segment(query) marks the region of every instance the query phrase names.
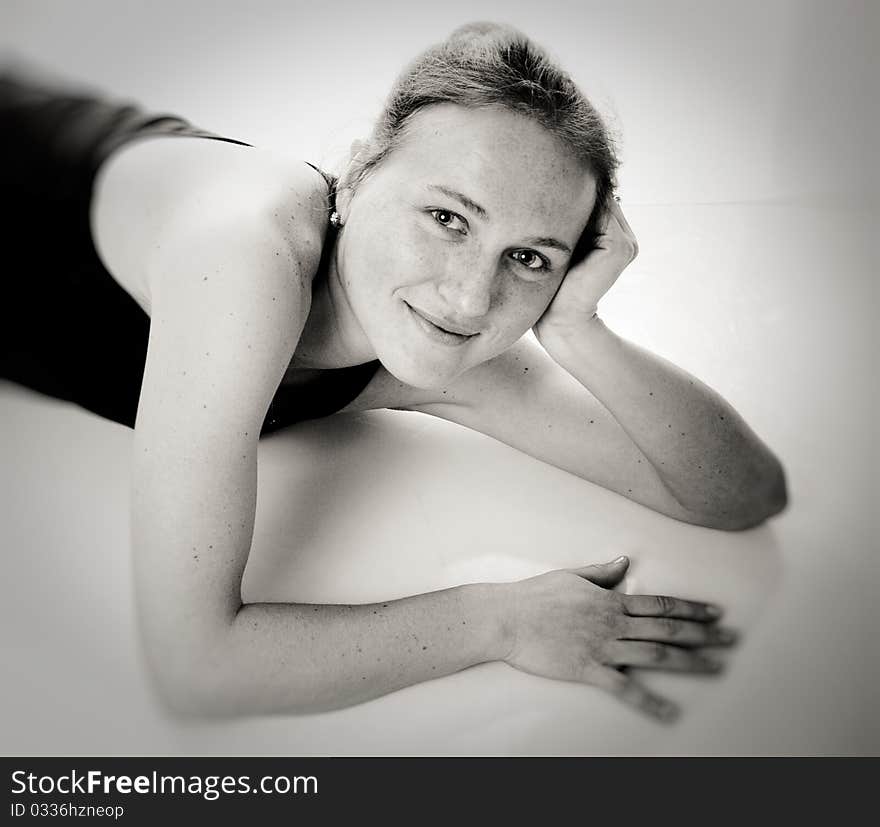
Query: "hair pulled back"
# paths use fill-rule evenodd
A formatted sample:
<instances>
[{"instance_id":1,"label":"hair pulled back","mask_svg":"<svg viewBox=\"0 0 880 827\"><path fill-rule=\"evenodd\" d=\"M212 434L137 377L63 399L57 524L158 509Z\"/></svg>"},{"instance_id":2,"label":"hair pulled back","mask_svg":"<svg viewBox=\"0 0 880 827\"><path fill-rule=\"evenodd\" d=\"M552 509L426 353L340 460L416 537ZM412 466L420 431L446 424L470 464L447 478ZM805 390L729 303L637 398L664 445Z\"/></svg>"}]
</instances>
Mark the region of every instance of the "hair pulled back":
<instances>
[{"instance_id":1,"label":"hair pulled back","mask_svg":"<svg viewBox=\"0 0 880 827\"><path fill-rule=\"evenodd\" d=\"M567 74L554 64L543 50L522 33L506 25L478 22L459 27L443 42L427 49L406 67L396 80L370 138L353 161L339 186L353 189L398 146L405 136L408 121L418 111L433 104L450 103L473 108L489 106L502 107L532 118L561 140L595 177L597 187L596 202L575 257L586 254L593 246L606 209L606 201L616 185L616 172L619 162L609 133L599 114Z\"/></svg>"}]
</instances>

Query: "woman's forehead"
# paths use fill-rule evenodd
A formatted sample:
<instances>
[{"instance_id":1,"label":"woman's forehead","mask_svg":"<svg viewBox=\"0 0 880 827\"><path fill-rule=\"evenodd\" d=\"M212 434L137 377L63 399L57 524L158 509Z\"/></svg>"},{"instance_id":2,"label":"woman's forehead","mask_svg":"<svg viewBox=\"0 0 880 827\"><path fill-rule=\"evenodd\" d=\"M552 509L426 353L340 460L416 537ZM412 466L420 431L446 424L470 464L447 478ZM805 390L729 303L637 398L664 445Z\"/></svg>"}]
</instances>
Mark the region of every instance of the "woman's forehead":
<instances>
[{"instance_id":1,"label":"woman's forehead","mask_svg":"<svg viewBox=\"0 0 880 827\"><path fill-rule=\"evenodd\" d=\"M518 206L530 213L537 210L554 215L561 210L569 214L572 209L590 210L595 194L595 179L563 142L533 119L498 107L475 109L449 104L442 104L426 108L412 116L404 138L388 159L396 162L396 171L408 184L455 189L484 206L488 213L515 211Z\"/></svg>"},{"instance_id":2,"label":"woman's forehead","mask_svg":"<svg viewBox=\"0 0 880 827\"><path fill-rule=\"evenodd\" d=\"M582 168L582 164L564 142L534 119L502 107L494 106L475 108L446 103L426 107L411 116L405 127L404 136L399 146L424 160L425 156L436 155L439 161L444 160L442 149L478 155L482 153L510 162L538 163L570 172ZM445 159L454 161L457 156L451 155Z\"/></svg>"}]
</instances>

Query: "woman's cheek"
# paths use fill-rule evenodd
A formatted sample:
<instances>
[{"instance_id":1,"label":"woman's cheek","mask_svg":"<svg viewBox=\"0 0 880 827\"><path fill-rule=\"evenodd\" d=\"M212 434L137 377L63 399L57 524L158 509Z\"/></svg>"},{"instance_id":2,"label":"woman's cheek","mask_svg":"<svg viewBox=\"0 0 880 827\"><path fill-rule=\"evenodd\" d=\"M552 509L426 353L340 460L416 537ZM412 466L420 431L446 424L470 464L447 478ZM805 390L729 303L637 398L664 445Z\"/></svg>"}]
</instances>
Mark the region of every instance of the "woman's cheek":
<instances>
[{"instance_id":1,"label":"woman's cheek","mask_svg":"<svg viewBox=\"0 0 880 827\"><path fill-rule=\"evenodd\" d=\"M363 259L375 273L376 281L384 284L392 290L418 280L420 274L428 260L423 234L413 229L411 224L393 223L389 222L374 232L369 240L369 254Z\"/></svg>"},{"instance_id":2,"label":"woman's cheek","mask_svg":"<svg viewBox=\"0 0 880 827\"><path fill-rule=\"evenodd\" d=\"M501 309L506 321L505 327L509 334L505 338L510 345L531 328L540 317L552 299L558 284L545 285L522 281L513 281L510 289L504 293L502 300L504 305Z\"/></svg>"}]
</instances>

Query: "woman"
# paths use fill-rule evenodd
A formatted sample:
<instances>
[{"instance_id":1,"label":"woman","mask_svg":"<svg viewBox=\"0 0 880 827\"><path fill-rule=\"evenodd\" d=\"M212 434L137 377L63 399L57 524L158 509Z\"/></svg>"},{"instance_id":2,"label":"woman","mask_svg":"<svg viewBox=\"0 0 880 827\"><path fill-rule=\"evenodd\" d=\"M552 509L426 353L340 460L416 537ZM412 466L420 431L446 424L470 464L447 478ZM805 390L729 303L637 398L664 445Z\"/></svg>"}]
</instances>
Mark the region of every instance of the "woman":
<instances>
[{"instance_id":1,"label":"woman","mask_svg":"<svg viewBox=\"0 0 880 827\"><path fill-rule=\"evenodd\" d=\"M628 565L626 558L509 583L470 584L377 605L241 604L240 585L254 529L258 437L292 422L333 412L389 408L427 412L478 430L679 520L724 529L752 527L785 506L785 481L779 462L721 397L676 367L612 334L597 315L597 304L638 249L613 193L617 160L602 121L570 80L522 35L505 27L477 23L459 30L404 70L370 139L356 145L338 183L305 163L284 162L176 119L5 80L3 96L5 157L17 160L7 189L20 207L10 235L42 256L41 278L15 278L1 353L2 375L134 427L132 530L137 604L145 648L157 688L169 707L192 715L319 710L348 705L485 661L498 659L537 675L597 685L659 719L673 718L676 707L637 684L625 667L657 667L696 672L718 669L703 649L732 642L714 607L673 597L615 593ZM521 339L531 327L540 346ZM404 651L402 636L420 643Z\"/></svg>"}]
</instances>

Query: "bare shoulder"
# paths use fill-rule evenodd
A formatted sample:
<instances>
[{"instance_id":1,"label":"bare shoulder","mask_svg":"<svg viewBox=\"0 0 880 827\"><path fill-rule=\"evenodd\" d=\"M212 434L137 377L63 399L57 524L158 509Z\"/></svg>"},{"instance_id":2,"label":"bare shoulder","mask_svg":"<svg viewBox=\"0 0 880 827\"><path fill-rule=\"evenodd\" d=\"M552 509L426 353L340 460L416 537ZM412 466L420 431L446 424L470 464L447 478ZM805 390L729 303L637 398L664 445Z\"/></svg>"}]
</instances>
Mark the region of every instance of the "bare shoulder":
<instances>
[{"instance_id":1,"label":"bare shoulder","mask_svg":"<svg viewBox=\"0 0 880 827\"><path fill-rule=\"evenodd\" d=\"M220 445L232 431L255 433L292 356L311 306L311 283L318 266L326 223L326 185L320 175L302 162L286 161L231 143L176 136L140 140L114 153L100 171L91 210L92 230L97 249L111 275L140 303L151 319L147 359L136 428L154 449L174 437L177 448L206 439Z\"/></svg>"},{"instance_id":2,"label":"bare shoulder","mask_svg":"<svg viewBox=\"0 0 880 827\"><path fill-rule=\"evenodd\" d=\"M192 230L192 226L246 225L280 235L286 240L290 255L316 267L326 227L327 189L323 178L303 161L277 156L268 152L223 141L176 136L154 136L129 142L113 153L102 165L95 180L90 217L94 244L107 269L150 315L154 285L150 283L149 260L164 243ZM227 254L234 254L237 243L246 243L247 233L232 232L213 241L225 245Z\"/></svg>"}]
</instances>

